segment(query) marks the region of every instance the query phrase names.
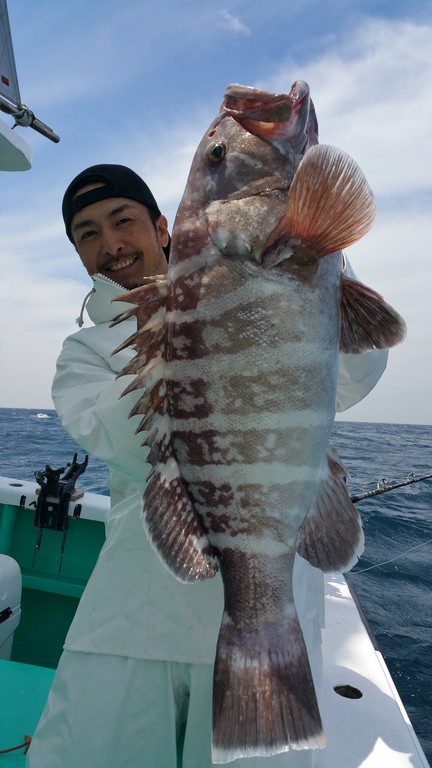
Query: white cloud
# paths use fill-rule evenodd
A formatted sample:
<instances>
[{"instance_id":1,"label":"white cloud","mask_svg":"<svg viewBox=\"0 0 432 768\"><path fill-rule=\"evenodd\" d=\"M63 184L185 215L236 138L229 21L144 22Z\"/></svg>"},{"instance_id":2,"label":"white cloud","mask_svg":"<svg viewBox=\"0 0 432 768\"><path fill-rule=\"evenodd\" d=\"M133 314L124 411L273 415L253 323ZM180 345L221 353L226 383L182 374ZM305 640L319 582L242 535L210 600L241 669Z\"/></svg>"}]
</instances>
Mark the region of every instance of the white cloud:
<instances>
[{"instance_id":1,"label":"white cloud","mask_svg":"<svg viewBox=\"0 0 432 768\"><path fill-rule=\"evenodd\" d=\"M408 331L406 340L390 352L388 368L375 390L361 403L348 411L341 417L346 420L426 423L430 423L432 418L430 395L432 383L432 358L430 354L432 338L432 306L430 302L430 287L432 283L432 262L430 258L431 220L428 211L412 212L404 217L398 210L381 215L372 230L366 237L347 251L350 259L361 280L383 294L386 301L396 308L406 321Z\"/></svg>"},{"instance_id":2,"label":"white cloud","mask_svg":"<svg viewBox=\"0 0 432 768\"><path fill-rule=\"evenodd\" d=\"M274 76L260 85L271 90L286 89L293 79L305 79L311 87L311 95L317 109L321 141L339 146L354 156L361 166L376 194L401 194L407 196L412 192L430 188L432 173L432 153L428 151L432 122L432 26L405 22L368 19L358 30L357 34L335 50L334 46L319 58L300 68L297 62L289 61L282 65Z\"/></svg>"},{"instance_id":3,"label":"white cloud","mask_svg":"<svg viewBox=\"0 0 432 768\"><path fill-rule=\"evenodd\" d=\"M294 60L285 61L270 79L260 82L258 86L271 90L289 90L292 80L304 78L309 84L318 115L321 142L339 146L354 157L364 172L377 198L377 217L371 232L347 253L360 279L377 290L403 315L408 327L407 339L403 344L391 351L388 368L375 390L361 403L341 417L349 420L430 423L432 419L430 396L432 381L432 313L429 288L432 284L431 240L432 158L430 143L432 120L432 26L405 22L368 19L360 26L356 35L339 46L324 52L320 57L301 67Z\"/></svg>"},{"instance_id":4,"label":"white cloud","mask_svg":"<svg viewBox=\"0 0 432 768\"><path fill-rule=\"evenodd\" d=\"M226 10L221 10L220 14L222 18L221 19L218 24L218 26L223 27L238 34L249 35L251 30L237 17L232 14Z\"/></svg>"},{"instance_id":5,"label":"white cloud","mask_svg":"<svg viewBox=\"0 0 432 768\"><path fill-rule=\"evenodd\" d=\"M3 406L50 407L50 381L63 338L76 329L74 323L89 281L63 231L59 208L63 190L74 174L94 162L119 162L131 166L146 178L172 225L196 146L205 130L216 115L222 95L213 83L214 65L217 42L202 70L210 84L200 91L200 101L171 104L169 85L157 81L154 92L124 93L131 119L119 129L115 117L118 93L114 88L134 66L139 34L132 47L130 59L116 57L115 38L104 32L98 40L109 48L97 67L97 45L88 56L85 44L71 69L70 51L76 50L76 33L64 36L64 64L70 66L72 80L61 78L65 92L53 96L59 99L77 95L84 72L89 75L84 86L85 105L56 148L36 136L33 169L24 179L8 177L0 192L0 213L3 317L11 320L2 327L2 359L8 362L3 380ZM295 78L308 80L318 113L321 140L341 147L357 160L377 196L378 217L370 234L348 252L354 267L362 279L384 295L408 321L408 340L391 353L389 367L375 391L363 403L346 413L346 419L431 422L430 395L432 376L429 350L432 346L430 214L426 206L431 179L430 127L432 120L432 30L430 26L370 19L346 39L333 36L332 46L304 65L291 59L275 65L275 73L256 84L264 89L287 92ZM209 6L203 8L190 35L198 37L204 29L214 30L218 21L237 34L236 47L248 42L249 28L227 10L219 14ZM106 99L106 78L99 94L101 78L110 71L112 55L119 79L113 81L112 99ZM244 83L244 63L238 75L233 58L233 79ZM144 72L154 41L139 62ZM87 97L94 91L94 111L89 110ZM171 60L180 62L180 54L170 50ZM91 24L82 35L91 37ZM142 19L138 4L135 20Z\"/></svg>"},{"instance_id":6,"label":"white cloud","mask_svg":"<svg viewBox=\"0 0 432 768\"><path fill-rule=\"evenodd\" d=\"M40 280L33 274L30 282L24 268L15 268L12 264L7 281L3 281L0 292L0 299L4 321L1 335L2 377L2 407L28 407L53 408L50 396L51 383L55 370L55 363L65 337L78 329L73 320L78 316L85 289L78 281L64 280Z\"/></svg>"}]
</instances>

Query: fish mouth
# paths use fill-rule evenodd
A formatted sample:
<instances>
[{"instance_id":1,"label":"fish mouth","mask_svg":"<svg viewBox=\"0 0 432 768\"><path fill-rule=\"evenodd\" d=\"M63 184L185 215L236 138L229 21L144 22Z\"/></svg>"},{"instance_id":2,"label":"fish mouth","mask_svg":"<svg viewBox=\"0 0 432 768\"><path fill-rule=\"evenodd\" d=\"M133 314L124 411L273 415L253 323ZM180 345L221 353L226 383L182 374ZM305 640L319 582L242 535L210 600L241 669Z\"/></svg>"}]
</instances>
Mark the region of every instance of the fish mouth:
<instances>
[{"instance_id":1,"label":"fish mouth","mask_svg":"<svg viewBox=\"0 0 432 768\"><path fill-rule=\"evenodd\" d=\"M232 83L227 86L222 104L222 115L229 115L240 124L243 128L256 136L269 139L288 139L293 146L294 151L302 153L318 142L318 124L316 119L314 107L310 98L309 85L303 80L296 80L288 94L282 93L272 93L236 83Z\"/></svg>"},{"instance_id":2,"label":"fish mouth","mask_svg":"<svg viewBox=\"0 0 432 768\"><path fill-rule=\"evenodd\" d=\"M292 113L293 105L292 98L286 94L273 94L254 88L237 84L230 84L225 91L223 105L224 109L234 117L240 121L246 119L267 123L284 123L290 120Z\"/></svg>"},{"instance_id":3,"label":"fish mouth","mask_svg":"<svg viewBox=\"0 0 432 768\"><path fill-rule=\"evenodd\" d=\"M310 100L309 93L309 86L303 81L296 81L292 86L289 94L273 94L251 87L238 84L229 84L226 89L222 106L223 113L231 116L246 130L255 135L263 138L278 139L292 139L299 130L300 117L303 112L308 112Z\"/></svg>"}]
</instances>

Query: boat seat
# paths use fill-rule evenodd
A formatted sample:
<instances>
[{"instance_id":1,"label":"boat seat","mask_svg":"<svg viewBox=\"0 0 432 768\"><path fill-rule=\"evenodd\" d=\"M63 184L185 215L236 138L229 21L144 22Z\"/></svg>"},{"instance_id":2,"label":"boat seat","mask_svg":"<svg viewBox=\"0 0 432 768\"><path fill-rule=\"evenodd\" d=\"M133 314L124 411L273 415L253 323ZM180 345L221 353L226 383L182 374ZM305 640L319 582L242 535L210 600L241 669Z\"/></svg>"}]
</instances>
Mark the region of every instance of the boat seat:
<instances>
[{"instance_id":1,"label":"boat seat","mask_svg":"<svg viewBox=\"0 0 432 768\"><path fill-rule=\"evenodd\" d=\"M19 625L21 613L21 605L22 583L21 571L17 561L5 554L0 554L0 659L10 659L14 632Z\"/></svg>"}]
</instances>

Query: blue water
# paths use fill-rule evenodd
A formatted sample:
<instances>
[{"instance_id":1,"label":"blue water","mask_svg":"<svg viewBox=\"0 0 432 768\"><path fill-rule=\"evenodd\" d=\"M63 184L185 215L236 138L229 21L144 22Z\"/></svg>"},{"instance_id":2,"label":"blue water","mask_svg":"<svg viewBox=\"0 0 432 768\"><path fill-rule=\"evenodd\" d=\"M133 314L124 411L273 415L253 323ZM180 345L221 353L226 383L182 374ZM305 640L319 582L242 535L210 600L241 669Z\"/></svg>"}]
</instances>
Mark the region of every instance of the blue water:
<instances>
[{"instance_id":1,"label":"blue water","mask_svg":"<svg viewBox=\"0 0 432 768\"><path fill-rule=\"evenodd\" d=\"M432 762L432 541L432 478L359 502L357 508L362 516L366 541L365 553L348 579L356 591L428 759ZM332 442L337 448L350 475L348 479L351 495L373 490L380 479L387 476L389 483L403 482L412 471L419 477L432 472L432 426L338 422L335 426ZM0 475L21 479L34 480L34 473L49 464L54 468L63 467L78 451L78 460L83 461L84 453L63 430L54 411L41 412L24 409L0 409ZM78 480L77 486L93 492L107 494L107 471L103 464L90 457L88 469Z\"/></svg>"},{"instance_id":2,"label":"blue water","mask_svg":"<svg viewBox=\"0 0 432 768\"><path fill-rule=\"evenodd\" d=\"M0 475L13 478L35 481L35 471L44 470L47 464L56 469L64 467L73 460L74 453L78 453L78 461L84 461L85 453L70 437L63 429L54 410L39 411L30 409L0 409ZM81 475L76 486L93 493L108 495L107 478L108 473L106 466L95 458L89 456L89 463L85 474Z\"/></svg>"}]
</instances>

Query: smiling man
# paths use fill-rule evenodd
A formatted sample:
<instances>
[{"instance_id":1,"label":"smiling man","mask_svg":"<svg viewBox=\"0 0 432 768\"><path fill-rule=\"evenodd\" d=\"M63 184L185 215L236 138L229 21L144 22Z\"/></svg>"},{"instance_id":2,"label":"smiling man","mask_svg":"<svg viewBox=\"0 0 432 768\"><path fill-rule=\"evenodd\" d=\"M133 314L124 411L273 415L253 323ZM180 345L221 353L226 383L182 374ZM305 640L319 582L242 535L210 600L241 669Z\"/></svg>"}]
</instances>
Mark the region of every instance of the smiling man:
<instances>
[{"instance_id":1,"label":"smiling man","mask_svg":"<svg viewBox=\"0 0 432 768\"><path fill-rule=\"evenodd\" d=\"M143 277L166 273L167 262L161 249L169 246L169 237L166 217L162 216L156 201L148 186L135 172L125 166L104 164L93 166L80 173L70 184L64 195L62 211L68 237L74 245L89 275L99 274L112 279L124 288L130 289L141 285Z\"/></svg>"}]
</instances>

